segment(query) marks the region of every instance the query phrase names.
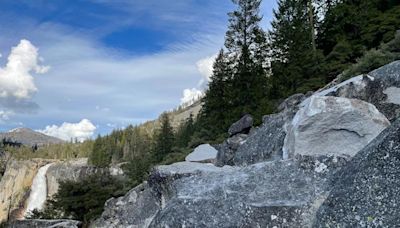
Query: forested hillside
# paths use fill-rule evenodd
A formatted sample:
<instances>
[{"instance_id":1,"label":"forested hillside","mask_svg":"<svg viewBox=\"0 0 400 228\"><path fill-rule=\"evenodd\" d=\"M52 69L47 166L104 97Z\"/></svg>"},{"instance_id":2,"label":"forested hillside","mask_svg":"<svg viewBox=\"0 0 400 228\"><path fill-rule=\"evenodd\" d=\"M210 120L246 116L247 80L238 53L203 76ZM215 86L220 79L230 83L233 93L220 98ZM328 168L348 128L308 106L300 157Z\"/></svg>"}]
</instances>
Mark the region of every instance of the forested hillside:
<instances>
[{"instance_id":1,"label":"forested hillside","mask_svg":"<svg viewBox=\"0 0 400 228\"><path fill-rule=\"evenodd\" d=\"M168 164L182 160L195 147L203 143L219 143L225 138L228 127L245 114L251 114L255 119L255 124L260 124L264 115L274 113L282 100L293 94L317 90L336 78L340 81L354 75L366 73L380 66L400 58L400 17L400 1L393 0L279 0L270 29L260 13L261 0L231 0L236 7L234 11L230 12L225 41L215 61L213 72L205 97L201 100L202 108L199 114L190 115L176 127L171 122L171 116L167 113L162 114L154 131L145 128L150 125L130 126L124 129L116 130L109 135L99 136L93 141L80 144L88 153L77 153L75 157L88 155L91 164L100 167L107 167L112 164L125 163L124 168L129 178L129 187L134 187L143 181L152 167L159 164ZM85 188L99 188L93 181L87 181ZM110 186L116 182L103 181ZM74 183L65 183L64 187L67 188ZM97 213L88 218L96 217ZM87 210L80 213L89 213Z\"/></svg>"}]
</instances>

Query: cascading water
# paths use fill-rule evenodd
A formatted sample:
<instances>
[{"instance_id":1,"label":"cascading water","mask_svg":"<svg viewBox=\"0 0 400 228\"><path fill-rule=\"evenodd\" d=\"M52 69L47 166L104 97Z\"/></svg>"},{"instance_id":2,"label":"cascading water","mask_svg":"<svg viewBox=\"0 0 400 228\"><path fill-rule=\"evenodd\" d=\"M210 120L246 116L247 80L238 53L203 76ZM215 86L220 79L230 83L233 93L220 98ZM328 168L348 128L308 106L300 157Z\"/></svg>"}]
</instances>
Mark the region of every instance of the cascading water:
<instances>
[{"instance_id":1,"label":"cascading water","mask_svg":"<svg viewBox=\"0 0 400 228\"><path fill-rule=\"evenodd\" d=\"M36 175L33 180L29 197L27 201L27 206L25 212L25 217L31 213L34 209L40 210L42 209L47 197L47 186L46 175L48 168L53 164L47 164L39 169Z\"/></svg>"}]
</instances>

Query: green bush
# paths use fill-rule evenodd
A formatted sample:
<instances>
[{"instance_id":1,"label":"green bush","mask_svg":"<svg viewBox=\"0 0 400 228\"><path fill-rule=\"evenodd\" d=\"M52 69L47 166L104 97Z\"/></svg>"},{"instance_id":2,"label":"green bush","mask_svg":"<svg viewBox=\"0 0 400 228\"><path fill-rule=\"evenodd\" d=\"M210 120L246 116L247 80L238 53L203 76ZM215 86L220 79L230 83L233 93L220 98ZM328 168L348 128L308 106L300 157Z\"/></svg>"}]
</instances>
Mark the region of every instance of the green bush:
<instances>
[{"instance_id":1,"label":"green bush","mask_svg":"<svg viewBox=\"0 0 400 228\"><path fill-rule=\"evenodd\" d=\"M123 195L126 189L122 182L107 174L101 173L103 174L94 174L83 179L78 182L70 181L61 182L58 193L55 195L53 200L48 201L44 210L42 211L35 211L29 216L30 218L45 219L54 219L65 218L83 221L84 225L101 215L106 200L113 197L117 197Z\"/></svg>"},{"instance_id":2,"label":"green bush","mask_svg":"<svg viewBox=\"0 0 400 228\"><path fill-rule=\"evenodd\" d=\"M357 63L353 65L343 72L341 79L343 81L348 79L354 76L367 73L382 66L394 61L400 59L400 33L398 33L395 38L391 41L385 44L381 45L381 49L372 49L368 51L359 59L358 59Z\"/></svg>"},{"instance_id":3,"label":"green bush","mask_svg":"<svg viewBox=\"0 0 400 228\"><path fill-rule=\"evenodd\" d=\"M354 76L367 73L371 71L389 63L395 60L395 55L392 53L381 50L372 49L372 50L366 52L364 56L359 59L356 64L352 65L349 69L343 72L341 80L342 81L346 80Z\"/></svg>"}]
</instances>

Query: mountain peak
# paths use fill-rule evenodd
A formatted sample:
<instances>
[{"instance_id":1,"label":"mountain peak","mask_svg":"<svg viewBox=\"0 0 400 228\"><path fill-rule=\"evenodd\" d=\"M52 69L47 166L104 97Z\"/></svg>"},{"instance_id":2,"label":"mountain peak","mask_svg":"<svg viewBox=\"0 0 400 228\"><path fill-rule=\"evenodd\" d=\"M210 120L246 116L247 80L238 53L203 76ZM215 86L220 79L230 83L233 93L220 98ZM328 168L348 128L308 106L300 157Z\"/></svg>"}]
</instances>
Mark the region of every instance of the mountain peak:
<instances>
[{"instance_id":1,"label":"mountain peak","mask_svg":"<svg viewBox=\"0 0 400 228\"><path fill-rule=\"evenodd\" d=\"M26 145L30 146L37 145L42 146L40 145L56 144L63 143L64 141L60 139L50 136L44 134L33 130L29 128L25 128L21 127L22 128L16 128L4 133L0 133L0 139L7 139Z\"/></svg>"}]
</instances>

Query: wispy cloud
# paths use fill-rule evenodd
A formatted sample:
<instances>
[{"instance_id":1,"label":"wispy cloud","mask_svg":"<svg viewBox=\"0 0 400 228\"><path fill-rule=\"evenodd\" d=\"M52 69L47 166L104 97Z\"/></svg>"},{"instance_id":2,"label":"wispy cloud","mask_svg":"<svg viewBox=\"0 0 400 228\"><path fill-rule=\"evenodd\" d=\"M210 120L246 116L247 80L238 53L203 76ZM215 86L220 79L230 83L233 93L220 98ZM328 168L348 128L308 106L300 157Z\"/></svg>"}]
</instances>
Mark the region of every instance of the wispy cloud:
<instances>
[{"instance_id":1,"label":"wispy cloud","mask_svg":"<svg viewBox=\"0 0 400 228\"><path fill-rule=\"evenodd\" d=\"M110 131L110 126L124 127L128 124L135 124L157 117L162 111L170 109L180 104L183 90L198 87L190 90L192 95L203 88L209 74L213 56L223 44L228 9L233 6L230 1L215 1L179 0L175 1L165 0L133 1L123 0L92 0L93 7L98 7L92 12L88 13L83 6L71 4L66 0L67 8L48 1L43 7L34 4L29 5L35 14L10 12L0 9L0 17L2 32L0 39L0 51L5 57L9 47L18 43L20 39L26 38L40 48L40 54L45 60L46 65L51 65L51 70L47 73L35 78L35 87L39 92L23 103L12 103L10 99L2 101L15 108L28 107L26 111L36 109L36 115L30 115L22 111L0 125L1 129L11 128L21 122L34 129L42 129L50 123L62 126L64 122L73 124L83 116L98 125L96 131L103 133ZM138 26L166 31L174 35L174 40L166 44L163 50L138 56L129 51L121 50L103 42L103 38L113 33L132 26ZM51 14L42 17L43 8ZM84 12L78 18L74 13ZM0 64L6 59L0 58ZM83 3L88 5L90 0ZM10 116L5 113L1 116Z\"/></svg>"}]
</instances>

